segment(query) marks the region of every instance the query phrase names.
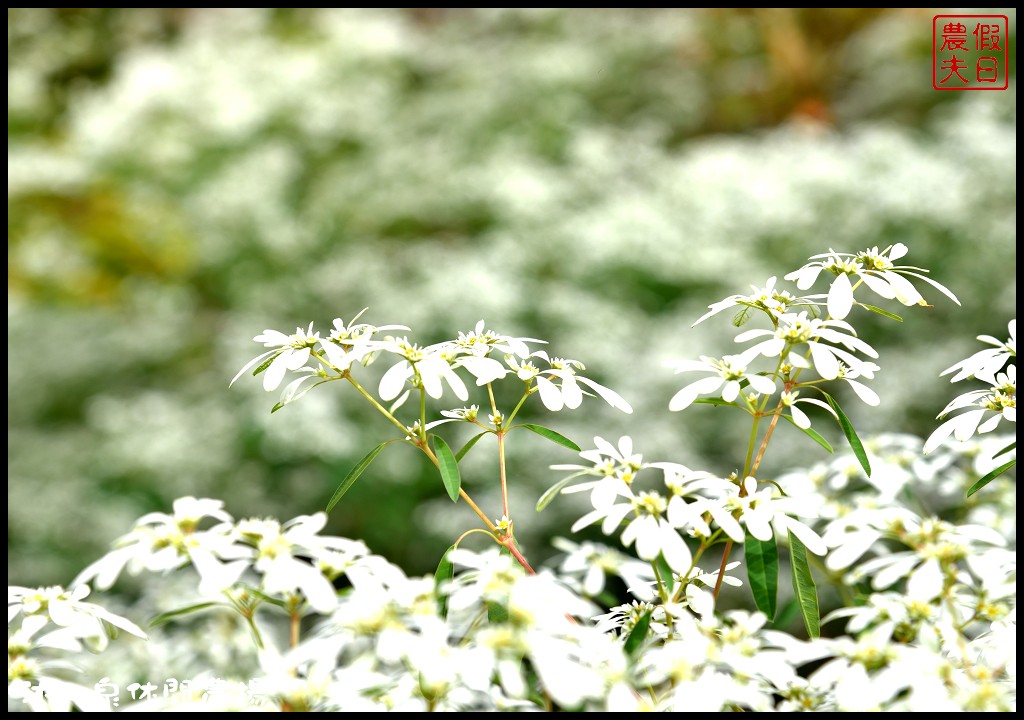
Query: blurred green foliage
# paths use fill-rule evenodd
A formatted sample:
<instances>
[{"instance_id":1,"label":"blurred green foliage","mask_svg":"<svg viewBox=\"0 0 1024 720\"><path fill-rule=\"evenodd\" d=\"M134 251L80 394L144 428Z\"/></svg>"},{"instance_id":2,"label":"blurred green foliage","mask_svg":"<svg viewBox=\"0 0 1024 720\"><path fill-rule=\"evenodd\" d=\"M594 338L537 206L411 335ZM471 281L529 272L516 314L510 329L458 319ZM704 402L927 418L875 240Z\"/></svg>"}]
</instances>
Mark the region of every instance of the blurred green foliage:
<instances>
[{"instance_id":1,"label":"blurred green foliage","mask_svg":"<svg viewBox=\"0 0 1024 720\"><path fill-rule=\"evenodd\" d=\"M227 390L229 377L259 349L250 338L267 326L283 330L369 309L368 322L409 324L423 342L452 337L482 317L498 331L549 339L555 353L584 360L591 376L623 393L638 411L628 421L595 404L542 421L585 445L593 434L631 433L642 451L725 473L736 466L737 419L707 407L670 416L666 401L679 385L665 361L731 351L728 322L688 329L706 304L799 266L810 253L901 243L964 301L960 310L933 292L934 309L907 312L902 326L867 319L868 338L881 349L883 410L864 431L927 431L949 394L935 375L967 352L978 332L1002 335L1015 305L1015 79L1007 92L937 93L930 86L931 10L409 10L9 9L9 583L65 582L141 514L184 494L223 497L232 513L289 516L322 508L351 465L391 431L351 395L331 386L270 417L273 402L253 381ZM388 450L332 514L331 532L366 539L372 548L416 572L429 569L472 515L446 500L439 479L410 452ZM575 510L562 500L537 517L532 504L551 479L547 464L571 459L541 439L521 437L510 449L518 534L537 558ZM467 485L497 515L496 463L482 442L463 470ZM768 454L775 470L812 461L821 451L800 436ZM1011 11L1010 55L1015 53L1015 14Z\"/></svg>"}]
</instances>

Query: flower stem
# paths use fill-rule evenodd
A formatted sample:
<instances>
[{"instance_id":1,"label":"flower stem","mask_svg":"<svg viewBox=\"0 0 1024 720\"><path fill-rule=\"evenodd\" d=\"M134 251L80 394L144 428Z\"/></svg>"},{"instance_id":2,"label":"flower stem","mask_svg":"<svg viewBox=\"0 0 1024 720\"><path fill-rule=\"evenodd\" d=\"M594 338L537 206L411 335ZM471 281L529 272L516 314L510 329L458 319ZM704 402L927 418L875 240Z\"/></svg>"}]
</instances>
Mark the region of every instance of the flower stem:
<instances>
[{"instance_id":1,"label":"flower stem","mask_svg":"<svg viewBox=\"0 0 1024 720\"><path fill-rule=\"evenodd\" d=\"M773 415L754 462L750 468L748 475L754 476L764 456L767 446L779 419L784 407L783 403L781 399Z\"/></svg>"},{"instance_id":2,"label":"flower stem","mask_svg":"<svg viewBox=\"0 0 1024 720\"><path fill-rule=\"evenodd\" d=\"M531 393L530 392L529 384L527 384L526 389L515 407L507 419L504 420L504 424L507 426L511 424L526 400Z\"/></svg>"},{"instance_id":3,"label":"flower stem","mask_svg":"<svg viewBox=\"0 0 1024 720\"><path fill-rule=\"evenodd\" d=\"M296 611L292 611L290 614L290 646L293 648L298 646L300 639L300 631L301 619L300 614Z\"/></svg>"},{"instance_id":4,"label":"flower stem","mask_svg":"<svg viewBox=\"0 0 1024 720\"><path fill-rule=\"evenodd\" d=\"M715 600L717 601L722 583L724 578L727 565L731 549L734 541L730 540L726 544L721 563L713 594Z\"/></svg>"},{"instance_id":5,"label":"flower stem","mask_svg":"<svg viewBox=\"0 0 1024 720\"><path fill-rule=\"evenodd\" d=\"M499 469L503 509L503 513L506 518L510 518L509 511L507 483L505 444L506 432L500 429L496 434L498 443L499 465Z\"/></svg>"}]
</instances>

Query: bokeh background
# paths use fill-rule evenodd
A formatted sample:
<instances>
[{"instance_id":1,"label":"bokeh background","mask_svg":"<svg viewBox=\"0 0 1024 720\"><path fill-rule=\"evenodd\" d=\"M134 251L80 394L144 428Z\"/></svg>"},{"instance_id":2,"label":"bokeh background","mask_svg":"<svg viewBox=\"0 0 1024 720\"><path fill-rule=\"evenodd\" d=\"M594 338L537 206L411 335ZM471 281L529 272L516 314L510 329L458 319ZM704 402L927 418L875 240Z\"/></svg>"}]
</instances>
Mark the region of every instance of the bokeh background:
<instances>
[{"instance_id":1,"label":"bokeh background","mask_svg":"<svg viewBox=\"0 0 1024 720\"><path fill-rule=\"evenodd\" d=\"M368 306L367 322L408 324L423 343L451 337L483 318L497 331L552 340L553 353L585 361L589 376L620 391L636 408L629 418L593 400L574 413L526 415L587 445L591 436L633 435L645 456L726 473L738 467L745 431L741 418L706 406L671 415L666 402L685 380L664 367L667 361L732 351L729 315L690 329L708 303L800 266L811 253L907 243L910 258L960 295L962 309L926 290L935 307L909 309L901 326L873 315L863 320L864 335L881 351L880 410L866 414L851 395L842 400L863 434L890 430L927 434L952 391L937 372L973 351L979 332L1002 336L1016 311L1015 71L1005 92L935 92L930 79L932 10L406 10L8 9L9 238L8 391L9 584L65 583L139 516L186 494L224 498L232 514L288 517L321 509L353 463L392 432L356 395L332 384L271 416L275 399L252 380L227 388L233 373L260 349L250 339L267 326L287 331L314 320L323 328ZM384 452L331 516L330 531L359 538L412 572L426 571L474 516L447 501L435 472L407 447ZM535 560L580 512L569 499L536 516L532 505L572 453L534 437L513 436L510 459L517 533ZM500 515L493 452L480 446L465 462L466 485L491 514ZM821 460L822 450L797 433L783 432L765 460L772 472ZM1010 58L1015 58L1015 12L1010 10ZM821 423L823 434L841 443L838 431Z\"/></svg>"}]
</instances>

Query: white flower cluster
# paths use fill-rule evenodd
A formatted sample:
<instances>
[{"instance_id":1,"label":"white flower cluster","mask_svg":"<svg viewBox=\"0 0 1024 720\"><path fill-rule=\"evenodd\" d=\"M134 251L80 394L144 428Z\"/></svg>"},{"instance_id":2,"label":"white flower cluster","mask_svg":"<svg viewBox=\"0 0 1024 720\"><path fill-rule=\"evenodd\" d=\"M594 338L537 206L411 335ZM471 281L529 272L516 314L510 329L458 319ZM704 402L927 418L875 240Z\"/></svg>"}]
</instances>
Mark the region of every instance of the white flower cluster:
<instances>
[{"instance_id":1,"label":"white flower cluster","mask_svg":"<svg viewBox=\"0 0 1024 720\"><path fill-rule=\"evenodd\" d=\"M855 290L863 286L885 299L895 299L906 306L927 304L906 275L926 282L959 304L950 290L926 276L927 270L893 263L908 253L907 246L898 243L880 252L876 246L855 254L833 252L812 257L809 263L785 276L801 290L808 290L824 271L834 276L827 294L801 297L776 287L777 278L771 277L761 289L753 285L750 295L735 294L709 306L709 310L694 325L728 309L739 307L734 324L745 325L753 312L766 314L773 328L743 331L735 339L737 343L757 342L739 354L718 358L702 356L699 361L685 361L676 365L676 372L696 372L711 373L677 391L668 405L673 412L687 408L702 395L717 394L723 403L740 407L756 417L782 384L780 400L795 425L806 430L812 422L799 404L819 406L838 419L831 403L815 397L800 397L801 389L820 392L821 381L843 380L865 404L876 406L881 401L876 393L861 380L873 379L880 366L860 356L876 359L879 353L857 336L856 330L845 320L855 305L891 317L891 313L854 299ZM750 367L760 357L770 358L771 367L757 371ZM813 381L805 375L813 369L819 377ZM821 317L823 307L828 316Z\"/></svg>"},{"instance_id":2,"label":"white flower cluster","mask_svg":"<svg viewBox=\"0 0 1024 720\"><path fill-rule=\"evenodd\" d=\"M946 369L941 375L954 374L951 383L966 379L977 379L987 384L989 388L969 391L955 398L937 415L941 419L956 410L967 410L943 422L928 439L924 451L931 452L951 435L961 442L965 441L975 434L993 432L1003 419L1015 424L1016 416L1016 319L1008 324L1009 337L1004 341L988 335L980 335L977 339L993 347L982 350Z\"/></svg>"},{"instance_id":3,"label":"white flower cluster","mask_svg":"<svg viewBox=\"0 0 1024 720\"><path fill-rule=\"evenodd\" d=\"M80 586L70 591L60 587L31 588L8 586L8 687L9 703L22 704L32 711L68 712L75 708L82 711L105 711L109 709L108 701L93 689L92 682L86 684L72 680L61 677L76 667L68 661L87 649L97 652L106 649L109 639L121 630L144 639L146 634L134 623L84 599L91 593L89 586Z\"/></svg>"},{"instance_id":4,"label":"white flower cluster","mask_svg":"<svg viewBox=\"0 0 1024 720\"><path fill-rule=\"evenodd\" d=\"M1012 487L1007 477L966 507L962 501L964 483L989 469L983 446L953 443L923 458L920 440L901 435L867 439L873 470L869 479L852 455L784 475L761 487L751 478L718 478L669 462L645 462L628 437L580 453L587 464L560 466L584 480L563 490L589 493L594 509L589 518L633 548L642 560L596 542L557 541L564 555L537 575L529 575L505 552L450 551L435 578L412 578L356 541L322 535L323 515L305 516L283 523L267 519L234 521L217 500L181 498L171 514L151 513L78 579L106 586L123 570L164 574L192 565L198 573L197 609L238 615L251 624L262 705L254 706L240 693L202 699L154 698L149 709L377 711L651 710L850 711L1015 710L1015 553L1007 546L1015 531ZM761 613L716 611L712 593L722 569L702 570L691 545L715 536L744 540L747 533L756 538L793 533L810 549L829 550L818 578L849 599L824 618L830 637L799 640ZM9 701L36 709L106 710L110 703L90 686L107 677L71 682L62 663L32 659L32 653L77 652L83 644L103 647L108 624L142 636L136 625L83 600L89 587L79 583L74 591L9 589ZM727 564L721 585L741 586L735 560ZM639 491L642 473L661 479L662 490ZM994 447L1008 438L990 436L984 442ZM659 574L671 595L661 596Z\"/></svg>"},{"instance_id":5,"label":"white flower cluster","mask_svg":"<svg viewBox=\"0 0 1024 720\"><path fill-rule=\"evenodd\" d=\"M375 326L357 322L362 312L347 325L339 317L328 335L322 338L311 323L306 330L299 328L291 336L269 328L253 339L269 349L250 361L235 375L232 384L248 370L264 374L263 386L266 391L277 390L289 370L300 375L284 388L279 407L295 400L320 382L344 377L358 364L368 365L381 353L399 358L379 380L378 395L382 401L393 402L392 411L404 403L414 389L421 389L432 398L441 399L446 386L463 403L469 399L468 388L457 370L462 369L472 376L477 386L484 386L513 374L527 384L527 392L537 392L548 410L577 409L590 389L615 408L631 414L632 408L616 392L578 373L586 368L580 361L550 356L543 350L531 351L529 344L547 341L503 335L485 329L483 320L470 332L460 332L455 339L421 347L405 337L386 336L376 340L376 334L391 330L410 330L406 326L396 325ZM302 389L307 380L315 383Z\"/></svg>"}]
</instances>

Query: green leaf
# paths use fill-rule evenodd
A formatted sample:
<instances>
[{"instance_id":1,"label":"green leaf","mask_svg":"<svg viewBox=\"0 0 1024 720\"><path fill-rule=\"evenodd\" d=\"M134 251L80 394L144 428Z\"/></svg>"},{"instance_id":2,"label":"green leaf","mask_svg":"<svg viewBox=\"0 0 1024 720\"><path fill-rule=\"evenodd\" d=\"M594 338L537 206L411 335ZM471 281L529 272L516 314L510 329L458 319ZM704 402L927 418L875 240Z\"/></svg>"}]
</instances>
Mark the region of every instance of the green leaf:
<instances>
[{"instance_id":1,"label":"green leaf","mask_svg":"<svg viewBox=\"0 0 1024 720\"><path fill-rule=\"evenodd\" d=\"M576 472L558 481L546 490L542 495L538 501L536 507L537 512L541 511L549 505L561 490L569 484L572 480L589 473L583 472Z\"/></svg>"},{"instance_id":2,"label":"green leaf","mask_svg":"<svg viewBox=\"0 0 1024 720\"><path fill-rule=\"evenodd\" d=\"M744 541L748 577L757 609L767 615L770 622L775 617L777 608L778 576L778 551L774 537L768 541L762 541L752 536L748 532Z\"/></svg>"},{"instance_id":3,"label":"green leaf","mask_svg":"<svg viewBox=\"0 0 1024 720\"><path fill-rule=\"evenodd\" d=\"M900 316L875 306L864 303L857 303L861 306L870 311L895 321L899 322L903 322L903 320Z\"/></svg>"},{"instance_id":4,"label":"green leaf","mask_svg":"<svg viewBox=\"0 0 1024 720\"><path fill-rule=\"evenodd\" d=\"M732 320L732 324L736 327L741 327L747 323L750 320L751 306L745 306L735 314Z\"/></svg>"},{"instance_id":5,"label":"green leaf","mask_svg":"<svg viewBox=\"0 0 1024 720\"><path fill-rule=\"evenodd\" d=\"M539 425L531 424L523 424L517 427L523 427L558 444L580 453L581 448L571 440L551 429Z\"/></svg>"},{"instance_id":6,"label":"green leaf","mask_svg":"<svg viewBox=\"0 0 1024 720\"><path fill-rule=\"evenodd\" d=\"M727 406L740 407L737 403L726 401L720 398L698 398L694 400L692 404L704 404L716 406Z\"/></svg>"},{"instance_id":7,"label":"green leaf","mask_svg":"<svg viewBox=\"0 0 1024 720\"><path fill-rule=\"evenodd\" d=\"M666 585L666 590L670 598L675 594L675 587L676 583L675 574L664 557L660 552L655 561L656 566L662 580Z\"/></svg>"},{"instance_id":8,"label":"green leaf","mask_svg":"<svg viewBox=\"0 0 1024 720\"><path fill-rule=\"evenodd\" d=\"M277 402L272 408L270 412L273 414L280 410L281 409L287 404L283 402Z\"/></svg>"},{"instance_id":9,"label":"green leaf","mask_svg":"<svg viewBox=\"0 0 1024 720\"><path fill-rule=\"evenodd\" d=\"M993 455L993 458L996 458L1010 451L1015 449L1016 445L1016 441L1010 442L1010 444L1003 448Z\"/></svg>"},{"instance_id":10,"label":"green leaf","mask_svg":"<svg viewBox=\"0 0 1024 720\"><path fill-rule=\"evenodd\" d=\"M984 476L971 486L967 493L967 497L971 496L1011 468L1016 465L1016 458L991 471Z\"/></svg>"},{"instance_id":11,"label":"green leaf","mask_svg":"<svg viewBox=\"0 0 1024 720\"><path fill-rule=\"evenodd\" d=\"M791 416L783 414L782 417L788 421L825 449L829 454L834 453L834 449L826 439L810 427L806 428L802 428L798 426Z\"/></svg>"},{"instance_id":12,"label":"green leaf","mask_svg":"<svg viewBox=\"0 0 1024 720\"><path fill-rule=\"evenodd\" d=\"M435 453L437 457L441 476L445 489L453 502L457 502L461 485L461 477L457 460L448 445L440 436L434 435L432 439Z\"/></svg>"},{"instance_id":13,"label":"green leaf","mask_svg":"<svg viewBox=\"0 0 1024 720\"><path fill-rule=\"evenodd\" d=\"M839 423L849 443L852 450L868 477L871 475L871 467L866 452L849 419L832 396L824 392L822 393L831 407L837 414Z\"/></svg>"},{"instance_id":14,"label":"green leaf","mask_svg":"<svg viewBox=\"0 0 1024 720\"><path fill-rule=\"evenodd\" d=\"M391 441L380 444L363 457L342 481L339 485L326 508L326 512L330 512L333 508L378 455Z\"/></svg>"},{"instance_id":15,"label":"green leaf","mask_svg":"<svg viewBox=\"0 0 1024 720\"><path fill-rule=\"evenodd\" d=\"M478 441L484 436L491 433L489 431L483 431L472 438L468 441L466 443L455 455L456 460L460 462Z\"/></svg>"},{"instance_id":16,"label":"green leaf","mask_svg":"<svg viewBox=\"0 0 1024 720\"><path fill-rule=\"evenodd\" d=\"M450 559L450 555L455 549L457 545L451 545L443 555L438 565L434 575L435 589L438 611L442 619L447 618L448 606L448 596L441 592L441 586L454 578L454 566Z\"/></svg>"},{"instance_id":17,"label":"green leaf","mask_svg":"<svg viewBox=\"0 0 1024 720\"><path fill-rule=\"evenodd\" d=\"M487 609L488 621L492 624L500 624L505 622L508 620L509 616L507 609L499 603L489 602L487 605Z\"/></svg>"},{"instance_id":18,"label":"green leaf","mask_svg":"<svg viewBox=\"0 0 1024 720\"><path fill-rule=\"evenodd\" d=\"M155 627L166 623L175 618L191 613L207 609L211 607L231 607L225 603L214 601L208 601L190 605L163 613L157 616L150 621L150 626Z\"/></svg>"},{"instance_id":19,"label":"green leaf","mask_svg":"<svg viewBox=\"0 0 1024 720\"><path fill-rule=\"evenodd\" d=\"M252 371L252 375L256 376L266 370L281 353L277 353L261 363Z\"/></svg>"},{"instance_id":20,"label":"green leaf","mask_svg":"<svg viewBox=\"0 0 1024 720\"><path fill-rule=\"evenodd\" d=\"M816 588L809 564L806 547L793 533L789 532L792 578L795 597L799 605L809 637L816 638L820 636L820 616Z\"/></svg>"},{"instance_id":21,"label":"green leaf","mask_svg":"<svg viewBox=\"0 0 1024 720\"><path fill-rule=\"evenodd\" d=\"M649 630L652 615L652 611L647 611L639 618L630 632L625 642L625 652L629 655L634 655L638 650L646 638Z\"/></svg>"}]
</instances>

